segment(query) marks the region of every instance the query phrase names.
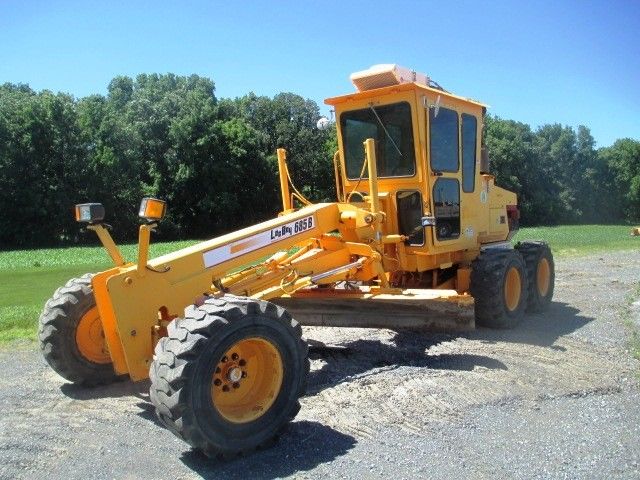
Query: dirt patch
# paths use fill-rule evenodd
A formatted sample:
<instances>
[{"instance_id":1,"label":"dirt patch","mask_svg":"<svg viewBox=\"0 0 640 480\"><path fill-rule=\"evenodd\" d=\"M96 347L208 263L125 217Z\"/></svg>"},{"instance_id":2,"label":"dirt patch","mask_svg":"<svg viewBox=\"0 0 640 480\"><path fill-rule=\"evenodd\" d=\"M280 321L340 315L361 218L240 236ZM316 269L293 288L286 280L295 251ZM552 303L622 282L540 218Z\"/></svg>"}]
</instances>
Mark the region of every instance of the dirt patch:
<instances>
[{"instance_id":1,"label":"dirt patch","mask_svg":"<svg viewBox=\"0 0 640 480\"><path fill-rule=\"evenodd\" d=\"M331 335L332 342L349 347L347 352L324 352L312 362L309 396L302 401L301 418L317 421L358 437L371 437L379 426L394 426L415 434L425 434L436 424L461 418L473 407L491 404L618 391L622 381L631 376L629 365L615 361L619 353L610 348L596 349L584 341L561 337L550 345L539 345L496 338L487 330L466 337L442 338L434 343L433 337L412 333L340 331ZM554 308L556 321L561 321L562 308ZM307 335L314 337L326 336L311 331ZM544 320L540 317L529 321Z\"/></svg>"}]
</instances>

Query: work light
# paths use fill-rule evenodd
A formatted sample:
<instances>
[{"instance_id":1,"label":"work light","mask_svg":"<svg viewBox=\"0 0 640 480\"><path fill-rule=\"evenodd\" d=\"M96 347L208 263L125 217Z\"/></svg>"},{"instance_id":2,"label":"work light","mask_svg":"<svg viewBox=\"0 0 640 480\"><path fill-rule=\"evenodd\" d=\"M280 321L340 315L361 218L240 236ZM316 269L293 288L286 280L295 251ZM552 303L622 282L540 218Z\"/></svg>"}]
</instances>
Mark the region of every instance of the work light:
<instances>
[{"instance_id":1,"label":"work light","mask_svg":"<svg viewBox=\"0 0 640 480\"><path fill-rule=\"evenodd\" d=\"M75 215L76 221L80 222L93 224L101 222L104 218L105 214L105 210L104 206L100 203L86 203L84 204L77 204L75 207Z\"/></svg>"},{"instance_id":2,"label":"work light","mask_svg":"<svg viewBox=\"0 0 640 480\"><path fill-rule=\"evenodd\" d=\"M166 202L158 199L149 197L144 197L141 202L139 212L139 217L144 219L150 222L155 221L159 221L164 217L166 210Z\"/></svg>"}]
</instances>

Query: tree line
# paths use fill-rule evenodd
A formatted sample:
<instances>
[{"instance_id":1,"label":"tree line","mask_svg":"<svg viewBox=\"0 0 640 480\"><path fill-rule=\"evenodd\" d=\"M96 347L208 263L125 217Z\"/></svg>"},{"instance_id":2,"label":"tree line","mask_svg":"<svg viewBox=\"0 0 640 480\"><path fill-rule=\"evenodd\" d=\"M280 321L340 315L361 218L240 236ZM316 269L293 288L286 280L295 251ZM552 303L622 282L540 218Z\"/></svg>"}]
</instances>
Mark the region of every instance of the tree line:
<instances>
[{"instance_id":1,"label":"tree line","mask_svg":"<svg viewBox=\"0 0 640 480\"><path fill-rule=\"evenodd\" d=\"M73 218L72 205L94 200L104 203L114 238L128 241L136 237L137 207L142 196L155 196L169 201L168 217L161 223L162 238L206 238L273 217L280 208L276 147L287 147L290 170L295 184L309 198L319 201L335 199L332 158L337 146L335 128L318 129L319 105L294 93L280 93L272 98L250 94L234 99L217 99L213 80L198 76L143 74L136 77L117 76L109 83L107 95L93 95L78 99L66 93L38 92L23 84L0 85L0 248L7 249L82 243L95 240L81 233ZM484 133L497 183L518 193L524 225L636 221L640 210L640 142L623 138L610 147L596 149L594 140L586 126L575 129L554 123L534 130L526 124L488 116Z\"/></svg>"}]
</instances>

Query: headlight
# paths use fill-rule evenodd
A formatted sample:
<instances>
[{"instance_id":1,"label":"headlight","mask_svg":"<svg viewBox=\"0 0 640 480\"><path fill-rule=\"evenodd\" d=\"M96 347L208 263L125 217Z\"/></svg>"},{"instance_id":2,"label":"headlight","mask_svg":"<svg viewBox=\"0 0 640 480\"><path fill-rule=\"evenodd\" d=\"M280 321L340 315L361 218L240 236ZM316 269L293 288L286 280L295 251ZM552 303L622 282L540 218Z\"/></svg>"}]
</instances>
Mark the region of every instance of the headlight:
<instances>
[{"instance_id":1,"label":"headlight","mask_svg":"<svg viewBox=\"0 0 640 480\"><path fill-rule=\"evenodd\" d=\"M104 218L105 214L105 210L103 205L99 203L86 203L84 204L77 204L75 207L75 215L76 221L80 222L93 224L101 222Z\"/></svg>"},{"instance_id":2,"label":"headlight","mask_svg":"<svg viewBox=\"0 0 640 480\"><path fill-rule=\"evenodd\" d=\"M148 221L157 221L161 220L164 216L166 211L166 202L158 199L148 197L142 199L140 206L139 213L139 217L144 219Z\"/></svg>"}]
</instances>

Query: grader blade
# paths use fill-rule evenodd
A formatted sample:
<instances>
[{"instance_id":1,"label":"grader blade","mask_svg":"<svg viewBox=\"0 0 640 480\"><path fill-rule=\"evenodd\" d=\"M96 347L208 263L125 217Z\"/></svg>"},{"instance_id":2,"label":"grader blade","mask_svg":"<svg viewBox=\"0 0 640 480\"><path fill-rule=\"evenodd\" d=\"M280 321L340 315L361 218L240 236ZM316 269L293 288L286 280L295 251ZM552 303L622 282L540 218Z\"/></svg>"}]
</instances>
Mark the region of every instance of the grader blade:
<instances>
[{"instance_id":1,"label":"grader blade","mask_svg":"<svg viewBox=\"0 0 640 480\"><path fill-rule=\"evenodd\" d=\"M472 296L459 294L454 290L400 289L377 292L369 287L359 287L352 289L334 289L328 292L324 288L297 292L294 296L275 298L271 301L283 307L300 323L304 326L356 327L362 328L417 329L439 332L460 332L475 329L474 310L474 302Z\"/></svg>"}]
</instances>

